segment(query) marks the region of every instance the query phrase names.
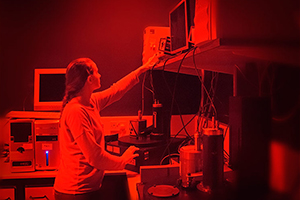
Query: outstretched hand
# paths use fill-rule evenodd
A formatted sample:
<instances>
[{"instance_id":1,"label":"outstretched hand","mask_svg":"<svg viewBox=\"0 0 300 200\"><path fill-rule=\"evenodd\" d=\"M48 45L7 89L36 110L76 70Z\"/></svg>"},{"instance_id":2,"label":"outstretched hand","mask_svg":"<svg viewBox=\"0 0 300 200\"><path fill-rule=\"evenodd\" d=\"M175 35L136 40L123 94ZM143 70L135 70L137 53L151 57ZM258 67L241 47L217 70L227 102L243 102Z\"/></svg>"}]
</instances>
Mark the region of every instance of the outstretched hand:
<instances>
[{"instance_id":1,"label":"outstretched hand","mask_svg":"<svg viewBox=\"0 0 300 200\"><path fill-rule=\"evenodd\" d=\"M164 54L162 52L158 52L156 53L151 57L150 57L146 63L137 69L138 71L138 75L139 75L147 71L148 70L153 69L155 65L156 65L160 62L162 57Z\"/></svg>"},{"instance_id":2,"label":"outstretched hand","mask_svg":"<svg viewBox=\"0 0 300 200\"><path fill-rule=\"evenodd\" d=\"M162 55L165 55L161 52L159 52L155 53L152 57L151 56L145 64L144 63L145 68L151 69L154 66L160 62L160 59Z\"/></svg>"},{"instance_id":3,"label":"outstretched hand","mask_svg":"<svg viewBox=\"0 0 300 200\"><path fill-rule=\"evenodd\" d=\"M140 149L134 146L130 146L123 154L122 156L121 156L125 163L126 164L130 163L133 159L134 158L139 156L139 155L135 153L135 152Z\"/></svg>"}]
</instances>

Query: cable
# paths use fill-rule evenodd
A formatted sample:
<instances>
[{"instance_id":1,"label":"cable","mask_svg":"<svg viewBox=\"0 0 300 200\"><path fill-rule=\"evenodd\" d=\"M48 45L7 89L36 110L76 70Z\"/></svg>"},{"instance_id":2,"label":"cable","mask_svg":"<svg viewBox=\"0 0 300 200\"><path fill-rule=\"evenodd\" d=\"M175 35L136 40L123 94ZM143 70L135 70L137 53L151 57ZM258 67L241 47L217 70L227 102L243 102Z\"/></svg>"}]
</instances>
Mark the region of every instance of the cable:
<instances>
[{"instance_id":1,"label":"cable","mask_svg":"<svg viewBox=\"0 0 300 200\"><path fill-rule=\"evenodd\" d=\"M218 78L218 74L217 72L213 72L212 77L210 91L210 93L213 93L209 96L211 96L211 99L214 103L215 96L215 92L217 85ZM211 112L212 104L210 104L207 112L207 118L210 112Z\"/></svg>"},{"instance_id":2,"label":"cable","mask_svg":"<svg viewBox=\"0 0 300 200\"><path fill-rule=\"evenodd\" d=\"M198 115L196 113L185 125L185 126L180 129L174 136L167 145L165 149L162 154L161 159L162 159L167 149L169 149L169 147L174 140L185 127Z\"/></svg>"},{"instance_id":3,"label":"cable","mask_svg":"<svg viewBox=\"0 0 300 200\"><path fill-rule=\"evenodd\" d=\"M150 85L152 89L153 93L153 102L154 102L156 98L155 99L155 95L153 83L153 73L152 75L153 70L150 70Z\"/></svg>"},{"instance_id":4,"label":"cable","mask_svg":"<svg viewBox=\"0 0 300 200\"><path fill-rule=\"evenodd\" d=\"M199 80L200 80L202 87L201 94L201 102L202 102L199 107L197 125L197 130L200 134L201 130L198 129L201 127L203 127L208 124L208 114L210 113L211 107L214 109L214 114L217 119L217 111L214 105L213 99L207 89L204 83L204 72L202 79L199 73L198 69L196 65L195 58L195 52L197 48L198 47L195 47L193 53L193 63ZM207 103L204 106L203 104L204 92L206 93L207 97L206 101ZM209 106L207 116L205 116L207 106ZM212 84L210 90L211 92L212 90ZM209 104L208 102L208 98L210 102ZM213 77L212 81L214 79ZM202 121L199 121L200 120Z\"/></svg>"},{"instance_id":5,"label":"cable","mask_svg":"<svg viewBox=\"0 0 300 200\"><path fill-rule=\"evenodd\" d=\"M174 157L174 156L178 157L181 155L179 154L168 154L170 155L166 155L160 162L160 165L162 165L164 160L169 157Z\"/></svg>"},{"instance_id":6,"label":"cable","mask_svg":"<svg viewBox=\"0 0 300 200\"><path fill-rule=\"evenodd\" d=\"M144 109L145 105L144 106L145 102L144 104L145 100L145 89L146 89L151 92L153 97L153 102L155 97L155 94L153 86L152 89L148 88L145 84L145 82L147 75L147 71L144 75L142 85L142 107L141 112L142 116L144 113Z\"/></svg>"},{"instance_id":7,"label":"cable","mask_svg":"<svg viewBox=\"0 0 300 200\"><path fill-rule=\"evenodd\" d=\"M184 122L182 116L179 106L179 105L176 100L175 98L174 100L178 110L182 125L184 126ZM165 73L162 73L164 81L169 92L171 97L173 97L171 90L166 80L166 78L164 74ZM176 57L177 56L172 56L168 58L167 58L164 63L163 65L163 69L162 71L164 72L167 61L168 61L172 58ZM188 130L184 129L186 134L190 139L191 137L187 131ZM170 119L171 121L172 112L170 112Z\"/></svg>"},{"instance_id":8,"label":"cable","mask_svg":"<svg viewBox=\"0 0 300 200\"><path fill-rule=\"evenodd\" d=\"M145 96L144 90L145 88L152 93L153 99L155 98L155 94L152 82L151 81L150 79L150 85L151 83L152 90L149 88L145 86L145 82L147 74L147 71L144 75L142 85L142 103L141 114L143 117L144 111L144 104L145 98L144 94ZM161 60L159 60L152 66L151 70L149 70L151 74L150 74L151 76L151 80L152 78L152 73L151 73L154 68Z\"/></svg>"},{"instance_id":9,"label":"cable","mask_svg":"<svg viewBox=\"0 0 300 200\"><path fill-rule=\"evenodd\" d=\"M176 88L176 86L179 74L182 64L185 58L191 50L194 50L192 49L194 48L190 49L187 51L181 60L180 65L179 63L177 74L176 74L174 86L172 95L171 108L170 114L172 115L172 112L174 103Z\"/></svg>"},{"instance_id":10,"label":"cable","mask_svg":"<svg viewBox=\"0 0 300 200\"><path fill-rule=\"evenodd\" d=\"M193 48L188 50L181 60L180 65L179 65L175 80L174 88L173 90L173 94L168 84L164 75L164 73L163 72L163 76L165 83L172 98L171 104L170 117L170 121L171 119L174 103L175 101L175 104L177 107L181 121L181 122L183 126L183 128L184 126L185 128L184 123L180 109L179 105L175 98L175 94L177 81L180 70L180 69L185 58L191 50L193 50ZM186 129L184 128L184 129L185 131L187 136L191 139L192 139L190 135L188 133ZM163 70L165 67L164 65ZM166 62L165 63L166 65Z\"/></svg>"},{"instance_id":11,"label":"cable","mask_svg":"<svg viewBox=\"0 0 300 200\"><path fill-rule=\"evenodd\" d=\"M239 67L239 66L235 64L235 66L240 72L246 81L248 82L257 89L258 89L258 86L256 85L247 78L247 77Z\"/></svg>"},{"instance_id":12,"label":"cable","mask_svg":"<svg viewBox=\"0 0 300 200\"><path fill-rule=\"evenodd\" d=\"M144 93L145 81L146 77L146 73L145 73L143 78L142 87L142 98L141 113L142 117L144 113L144 102L145 98Z\"/></svg>"},{"instance_id":13,"label":"cable","mask_svg":"<svg viewBox=\"0 0 300 200\"><path fill-rule=\"evenodd\" d=\"M189 145L191 140L190 141L189 137L187 141L187 138L178 146L177 151L179 154L181 147L188 145Z\"/></svg>"},{"instance_id":14,"label":"cable","mask_svg":"<svg viewBox=\"0 0 300 200\"><path fill-rule=\"evenodd\" d=\"M187 135L190 139L191 140L192 138L188 133L185 127L194 119L196 115L193 116L192 120L191 120L186 124L185 125L180 111L180 110L179 106L175 98L175 96L176 86L180 70L180 69L185 58L188 54L189 53L194 49L192 48L185 53L185 54L181 60L180 65L179 63L178 69L175 80L174 88L173 89L173 93L168 85L166 80L164 74L163 74L164 80L169 91L171 96L172 96L171 107L170 116L170 120L171 122L171 118L174 104L174 101L178 108L178 112L180 113L180 118L183 125L182 129L177 133L169 143L165 149L162 155L163 156L167 149L169 152L169 156L170 154L169 145L170 147L170 145L180 132L184 129ZM167 61L171 59L173 57L169 57L169 58L165 60L163 67L163 73L164 71ZM154 92L153 81L153 77L151 77L151 85ZM154 68L153 66L152 71Z\"/></svg>"},{"instance_id":15,"label":"cable","mask_svg":"<svg viewBox=\"0 0 300 200\"><path fill-rule=\"evenodd\" d=\"M207 95L207 97L208 97L215 112L215 116L217 117L217 111L215 107L212 99L209 94L209 93L206 88L204 83L200 76L196 65L195 58L195 50L198 48L196 47L195 46L193 53L193 62L195 69L197 73L197 75L202 84L203 87L202 87L205 91Z\"/></svg>"}]
</instances>

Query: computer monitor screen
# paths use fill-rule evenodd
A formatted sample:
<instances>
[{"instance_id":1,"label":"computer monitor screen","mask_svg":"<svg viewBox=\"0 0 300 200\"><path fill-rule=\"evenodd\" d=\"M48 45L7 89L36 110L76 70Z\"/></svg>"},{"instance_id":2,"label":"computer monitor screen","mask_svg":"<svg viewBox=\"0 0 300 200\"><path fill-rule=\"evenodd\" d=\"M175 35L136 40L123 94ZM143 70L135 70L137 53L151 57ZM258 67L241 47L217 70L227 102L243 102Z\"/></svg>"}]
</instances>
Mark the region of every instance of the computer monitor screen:
<instances>
[{"instance_id":1,"label":"computer monitor screen","mask_svg":"<svg viewBox=\"0 0 300 200\"><path fill-rule=\"evenodd\" d=\"M66 69L64 68L53 68L51 69L35 69L34 86L34 110L37 111L57 111L61 110L62 100L64 95L65 87L65 77Z\"/></svg>"},{"instance_id":2,"label":"computer monitor screen","mask_svg":"<svg viewBox=\"0 0 300 200\"><path fill-rule=\"evenodd\" d=\"M171 49L170 51L172 55L181 51L189 48L188 32L187 11L187 4L186 0L183 0L177 4L176 7L171 10L169 16L170 30L171 38L170 36Z\"/></svg>"}]
</instances>

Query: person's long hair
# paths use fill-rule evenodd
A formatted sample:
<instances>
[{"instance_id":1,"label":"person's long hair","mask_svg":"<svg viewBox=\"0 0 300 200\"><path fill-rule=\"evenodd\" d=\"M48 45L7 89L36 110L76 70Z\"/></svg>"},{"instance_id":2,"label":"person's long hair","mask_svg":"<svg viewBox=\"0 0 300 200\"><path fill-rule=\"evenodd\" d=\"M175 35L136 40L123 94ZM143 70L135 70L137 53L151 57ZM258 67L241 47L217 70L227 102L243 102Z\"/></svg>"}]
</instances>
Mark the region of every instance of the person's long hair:
<instances>
[{"instance_id":1,"label":"person's long hair","mask_svg":"<svg viewBox=\"0 0 300 200\"><path fill-rule=\"evenodd\" d=\"M83 87L89 75L93 74L93 70L92 66L94 63L91 59L87 58L80 58L73 60L67 67L66 73L65 92L64 97L62 102L62 106L61 113L65 107L69 101L70 101L75 97L76 97Z\"/></svg>"}]
</instances>

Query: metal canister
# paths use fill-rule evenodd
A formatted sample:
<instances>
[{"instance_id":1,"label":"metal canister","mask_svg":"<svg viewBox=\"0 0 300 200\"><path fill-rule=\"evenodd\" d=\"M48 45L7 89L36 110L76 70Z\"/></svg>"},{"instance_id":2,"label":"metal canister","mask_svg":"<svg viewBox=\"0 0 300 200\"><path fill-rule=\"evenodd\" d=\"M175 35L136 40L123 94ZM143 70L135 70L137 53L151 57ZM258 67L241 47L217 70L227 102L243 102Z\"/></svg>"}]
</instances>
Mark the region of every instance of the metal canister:
<instances>
[{"instance_id":1,"label":"metal canister","mask_svg":"<svg viewBox=\"0 0 300 200\"><path fill-rule=\"evenodd\" d=\"M203 186L208 189L211 190L217 189L221 187L223 183L223 135L221 129L215 128L204 128L203 131Z\"/></svg>"},{"instance_id":2,"label":"metal canister","mask_svg":"<svg viewBox=\"0 0 300 200\"><path fill-rule=\"evenodd\" d=\"M191 186L191 180L186 176L189 174L199 172L202 170L202 152L201 150L199 151L196 150L194 145L187 145L189 146L185 146L180 149L180 156L181 168L181 172L182 186L187 188Z\"/></svg>"}]
</instances>

